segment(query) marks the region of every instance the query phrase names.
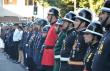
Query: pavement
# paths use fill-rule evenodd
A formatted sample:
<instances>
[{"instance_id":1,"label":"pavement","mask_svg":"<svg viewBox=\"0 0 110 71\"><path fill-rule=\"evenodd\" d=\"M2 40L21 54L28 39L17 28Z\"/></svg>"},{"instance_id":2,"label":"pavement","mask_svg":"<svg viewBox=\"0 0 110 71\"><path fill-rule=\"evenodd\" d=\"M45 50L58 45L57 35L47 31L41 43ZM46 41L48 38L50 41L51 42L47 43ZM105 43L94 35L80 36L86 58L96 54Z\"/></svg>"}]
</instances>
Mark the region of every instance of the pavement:
<instances>
[{"instance_id":1,"label":"pavement","mask_svg":"<svg viewBox=\"0 0 110 71\"><path fill-rule=\"evenodd\" d=\"M27 71L22 65L14 63L8 59L6 55L4 54L6 53L1 53L0 51L0 71Z\"/></svg>"}]
</instances>

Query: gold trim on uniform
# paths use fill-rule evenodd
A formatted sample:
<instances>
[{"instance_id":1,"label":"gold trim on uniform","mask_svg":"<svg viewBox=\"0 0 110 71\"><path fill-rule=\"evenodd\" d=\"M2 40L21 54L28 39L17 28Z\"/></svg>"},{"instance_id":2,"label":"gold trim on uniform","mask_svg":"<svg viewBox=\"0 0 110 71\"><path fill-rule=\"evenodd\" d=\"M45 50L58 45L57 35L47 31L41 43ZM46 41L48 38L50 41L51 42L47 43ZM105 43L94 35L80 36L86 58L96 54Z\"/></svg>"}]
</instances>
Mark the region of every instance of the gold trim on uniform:
<instances>
[{"instance_id":1,"label":"gold trim on uniform","mask_svg":"<svg viewBox=\"0 0 110 71\"><path fill-rule=\"evenodd\" d=\"M89 61L93 53L90 53L87 58L87 61L85 62L89 62Z\"/></svg>"},{"instance_id":2,"label":"gold trim on uniform","mask_svg":"<svg viewBox=\"0 0 110 71\"><path fill-rule=\"evenodd\" d=\"M98 54L102 54L103 46L102 42L98 50Z\"/></svg>"}]
</instances>

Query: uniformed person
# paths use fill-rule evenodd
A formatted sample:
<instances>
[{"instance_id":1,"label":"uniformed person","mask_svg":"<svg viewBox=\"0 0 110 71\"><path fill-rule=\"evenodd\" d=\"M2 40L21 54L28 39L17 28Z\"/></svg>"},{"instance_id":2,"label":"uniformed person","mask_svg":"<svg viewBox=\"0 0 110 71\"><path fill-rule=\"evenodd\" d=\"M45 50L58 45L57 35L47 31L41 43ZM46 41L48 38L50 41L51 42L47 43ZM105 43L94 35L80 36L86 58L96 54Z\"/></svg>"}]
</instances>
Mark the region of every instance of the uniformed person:
<instances>
[{"instance_id":1,"label":"uniformed person","mask_svg":"<svg viewBox=\"0 0 110 71\"><path fill-rule=\"evenodd\" d=\"M45 38L42 37L43 33L42 30L45 25L49 25L49 22L44 19L40 19L37 21L38 29L37 34L34 39L35 39L33 43L34 43L33 46L34 44L33 49L33 60L35 64L35 70L33 71L41 71L41 57L40 59L41 53L40 52L45 39Z\"/></svg>"},{"instance_id":2,"label":"uniformed person","mask_svg":"<svg viewBox=\"0 0 110 71\"><path fill-rule=\"evenodd\" d=\"M33 43L34 43L33 46L34 44L33 49L33 59L36 64L36 60L39 60L35 58L39 57L35 54L38 54L36 52L37 48L40 48L38 47L40 44L40 40L42 36L42 30L44 26L48 24L48 22L44 19L40 19L36 21L36 23L38 31L36 32L37 34L34 39L35 39Z\"/></svg>"},{"instance_id":3,"label":"uniformed person","mask_svg":"<svg viewBox=\"0 0 110 71\"><path fill-rule=\"evenodd\" d=\"M102 38L97 51L94 57L92 65L92 71L110 71L110 0L106 0L104 4L104 8L103 6L101 10L102 11L99 15L99 21L100 21L102 25L106 30Z\"/></svg>"},{"instance_id":4,"label":"uniformed person","mask_svg":"<svg viewBox=\"0 0 110 71\"><path fill-rule=\"evenodd\" d=\"M26 51L26 45L29 35L28 27L27 25L23 31L22 39L21 42L20 47L22 47L23 53L23 59L21 60L24 65L26 66L26 55L25 57Z\"/></svg>"},{"instance_id":5,"label":"uniformed person","mask_svg":"<svg viewBox=\"0 0 110 71\"><path fill-rule=\"evenodd\" d=\"M32 61L32 67L34 71L40 71L39 68L40 64L39 57L40 56L39 51L41 50L39 50L41 46L39 46L42 42L41 43L42 33L42 28L49 23L44 19L40 19L40 17L38 20L34 22L34 25L35 29L33 33L35 36L34 36L30 47L31 49L32 55L31 53Z\"/></svg>"},{"instance_id":6,"label":"uniformed person","mask_svg":"<svg viewBox=\"0 0 110 71\"><path fill-rule=\"evenodd\" d=\"M29 41L28 39L27 46L28 44L27 48L27 52L28 50L27 55L27 59L29 70L30 71L34 71L35 67L35 64L33 58L35 57L33 56L34 54L33 55L34 49L35 37L37 36L38 32L39 28L38 30L38 26L37 22L34 22L33 25L33 29L34 30L30 31Z\"/></svg>"},{"instance_id":7,"label":"uniformed person","mask_svg":"<svg viewBox=\"0 0 110 71\"><path fill-rule=\"evenodd\" d=\"M90 24L84 32L84 39L86 44L87 42L89 46L86 53L84 60L84 71L92 71L91 68L93 58L98 46L100 40L102 36L103 31L102 28L101 24L97 21L94 21L90 23Z\"/></svg>"},{"instance_id":8,"label":"uniformed person","mask_svg":"<svg viewBox=\"0 0 110 71\"><path fill-rule=\"evenodd\" d=\"M8 54L8 58L11 58L12 59L13 52L12 52L13 50L12 46L13 48L13 34L15 30L14 26L12 27L11 27L9 31L5 36L5 41L4 39L5 44L5 48L4 49L7 54Z\"/></svg>"},{"instance_id":9,"label":"uniformed person","mask_svg":"<svg viewBox=\"0 0 110 71\"><path fill-rule=\"evenodd\" d=\"M63 32L65 38L63 40L61 37L63 36L62 34L60 38L59 39L60 43L59 41L60 44L62 41L62 45L61 45L59 46L61 47L57 46L55 54L58 55L60 54L60 63L61 61L60 71L67 71L68 70L69 71L69 67L68 62L71 48L74 41L76 34L75 36L75 31L73 27L74 27L74 23L76 15L74 12L71 11L67 13L63 19L64 23L64 25L66 25L65 29L64 30L66 31ZM59 45L58 43L57 45ZM61 52L60 50L61 48ZM57 61L57 58L56 59Z\"/></svg>"},{"instance_id":10,"label":"uniformed person","mask_svg":"<svg viewBox=\"0 0 110 71\"><path fill-rule=\"evenodd\" d=\"M42 47L40 51L41 56L40 57L40 63L42 61L42 57L44 49L44 41L47 35L50 28L50 25L45 25L42 30L42 40L43 42Z\"/></svg>"},{"instance_id":11,"label":"uniformed person","mask_svg":"<svg viewBox=\"0 0 110 71\"><path fill-rule=\"evenodd\" d=\"M30 60L29 62L30 58L30 47L29 49L31 39L32 39L33 32L33 28L31 24L31 26L28 25L28 27L27 32L22 36L25 36L26 40L25 39L24 50L24 64L28 70L29 68Z\"/></svg>"},{"instance_id":12,"label":"uniformed person","mask_svg":"<svg viewBox=\"0 0 110 71\"><path fill-rule=\"evenodd\" d=\"M47 35L50 28L50 25L45 25L42 30L42 39L45 39ZM41 55L41 59L42 61L42 56L44 48L44 44L43 42L42 47L40 51Z\"/></svg>"},{"instance_id":13,"label":"uniformed person","mask_svg":"<svg viewBox=\"0 0 110 71\"><path fill-rule=\"evenodd\" d=\"M59 33L58 39L55 46L54 51L54 55L55 53L54 58L55 62L54 66L54 70L52 71L59 71L60 69L60 51L62 46L63 40L66 36L66 32L68 28L69 24L68 22L67 24L67 20L63 20L65 19L61 20L60 19L56 22L59 24L60 24L60 29L58 29L62 32ZM66 16L65 17L66 19Z\"/></svg>"},{"instance_id":14,"label":"uniformed person","mask_svg":"<svg viewBox=\"0 0 110 71\"><path fill-rule=\"evenodd\" d=\"M49 10L47 18L51 26L49 30L46 38L44 44L45 45L43 54L42 58L42 62L41 62L43 66L44 70L45 71L52 71L53 70L54 62L54 48L56 41L58 37L58 34L56 29L57 27L56 23L58 19L59 15L59 11L58 8L54 7L53 7Z\"/></svg>"},{"instance_id":15,"label":"uniformed person","mask_svg":"<svg viewBox=\"0 0 110 71\"><path fill-rule=\"evenodd\" d=\"M90 10L85 8L84 8L82 9L81 9L76 17L75 21L74 26L76 30L77 35L75 39L71 48L70 59L68 63L69 63L70 67L70 71L82 71L84 66L83 63L83 59L86 52L88 46L84 41L83 32L90 23L92 19L92 14Z\"/></svg>"}]
</instances>

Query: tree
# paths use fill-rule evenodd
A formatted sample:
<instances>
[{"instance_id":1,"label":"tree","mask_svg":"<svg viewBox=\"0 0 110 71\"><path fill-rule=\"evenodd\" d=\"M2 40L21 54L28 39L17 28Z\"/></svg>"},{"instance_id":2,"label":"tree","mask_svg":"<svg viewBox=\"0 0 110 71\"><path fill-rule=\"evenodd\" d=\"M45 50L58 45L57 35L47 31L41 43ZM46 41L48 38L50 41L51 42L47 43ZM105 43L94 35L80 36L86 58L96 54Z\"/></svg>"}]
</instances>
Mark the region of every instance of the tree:
<instances>
[{"instance_id":1,"label":"tree","mask_svg":"<svg viewBox=\"0 0 110 71\"><path fill-rule=\"evenodd\" d=\"M79 6L83 8L87 7L88 8L89 8L97 14L99 13L101 8L103 5L104 0L78 0L79 2Z\"/></svg>"},{"instance_id":2,"label":"tree","mask_svg":"<svg viewBox=\"0 0 110 71\"><path fill-rule=\"evenodd\" d=\"M74 11L74 0L38 0L38 2L42 4L42 5L46 7L47 6L55 6L59 8L60 8L61 16L63 17L67 12L71 10ZM82 8L90 8L90 9L98 14L99 13L101 8L103 5L102 5L104 1L105 0L76 0L76 7L77 9Z\"/></svg>"}]
</instances>

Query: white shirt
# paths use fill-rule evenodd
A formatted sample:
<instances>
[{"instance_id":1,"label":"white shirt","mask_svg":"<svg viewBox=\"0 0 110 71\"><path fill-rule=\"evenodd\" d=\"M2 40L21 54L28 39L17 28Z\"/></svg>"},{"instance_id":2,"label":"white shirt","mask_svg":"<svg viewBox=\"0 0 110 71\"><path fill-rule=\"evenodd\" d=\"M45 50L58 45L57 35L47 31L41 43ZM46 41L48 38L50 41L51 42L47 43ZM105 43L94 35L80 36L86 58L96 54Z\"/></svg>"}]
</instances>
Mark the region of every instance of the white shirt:
<instances>
[{"instance_id":1,"label":"white shirt","mask_svg":"<svg viewBox=\"0 0 110 71\"><path fill-rule=\"evenodd\" d=\"M15 29L13 36L13 41L18 41L22 39L22 37L23 31L19 31L18 29Z\"/></svg>"},{"instance_id":2,"label":"white shirt","mask_svg":"<svg viewBox=\"0 0 110 71\"><path fill-rule=\"evenodd\" d=\"M0 48L4 48L5 45L4 44L3 40L0 38Z\"/></svg>"}]
</instances>

